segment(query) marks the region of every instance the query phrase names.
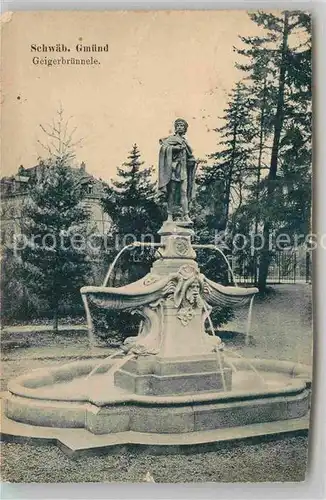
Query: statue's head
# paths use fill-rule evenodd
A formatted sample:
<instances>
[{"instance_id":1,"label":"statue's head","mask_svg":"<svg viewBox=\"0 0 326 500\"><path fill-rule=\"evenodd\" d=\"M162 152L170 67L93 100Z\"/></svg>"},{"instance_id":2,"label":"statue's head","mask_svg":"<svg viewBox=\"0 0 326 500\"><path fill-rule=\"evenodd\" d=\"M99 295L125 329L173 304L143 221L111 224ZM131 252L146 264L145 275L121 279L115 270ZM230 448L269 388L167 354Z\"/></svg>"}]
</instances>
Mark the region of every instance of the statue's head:
<instances>
[{"instance_id":1,"label":"statue's head","mask_svg":"<svg viewBox=\"0 0 326 500\"><path fill-rule=\"evenodd\" d=\"M181 135L184 135L187 131L188 127L188 123L183 119L181 118L179 118L175 120L174 124L175 132Z\"/></svg>"}]
</instances>

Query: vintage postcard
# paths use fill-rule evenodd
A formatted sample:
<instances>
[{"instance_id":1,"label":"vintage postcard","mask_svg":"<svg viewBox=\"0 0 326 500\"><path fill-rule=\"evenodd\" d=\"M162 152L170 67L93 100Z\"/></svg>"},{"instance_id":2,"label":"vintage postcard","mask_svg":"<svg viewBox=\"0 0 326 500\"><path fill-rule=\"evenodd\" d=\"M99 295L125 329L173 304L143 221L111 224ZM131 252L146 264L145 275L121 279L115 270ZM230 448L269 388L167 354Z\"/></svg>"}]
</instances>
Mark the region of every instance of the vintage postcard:
<instances>
[{"instance_id":1,"label":"vintage postcard","mask_svg":"<svg viewBox=\"0 0 326 500\"><path fill-rule=\"evenodd\" d=\"M215 11L28 12L7 14L2 18L1 231L1 337L3 374L1 380L2 480L13 483L112 482L194 483L199 482L298 482L306 478L312 375L312 256L316 243L311 226L312 105L311 15L304 11Z\"/></svg>"}]
</instances>

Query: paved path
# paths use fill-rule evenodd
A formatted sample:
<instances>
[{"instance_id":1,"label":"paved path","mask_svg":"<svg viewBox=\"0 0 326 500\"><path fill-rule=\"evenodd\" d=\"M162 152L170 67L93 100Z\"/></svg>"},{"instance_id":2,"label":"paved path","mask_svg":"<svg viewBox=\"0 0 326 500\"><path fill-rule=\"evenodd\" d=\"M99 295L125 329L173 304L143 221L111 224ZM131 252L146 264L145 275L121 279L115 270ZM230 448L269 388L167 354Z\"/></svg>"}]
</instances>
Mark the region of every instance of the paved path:
<instances>
[{"instance_id":1,"label":"paved path","mask_svg":"<svg viewBox=\"0 0 326 500\"><path fill-rule=\"evenodd\" d=\"M28 333L33 331L38 332L45 332L49 331L50 332L54 330L51 324L31 324L29 325L24 325L4 326L3 329L5 332L12 333ZM80 325L62 324L58 326L58 331L65 331L74 330L78 331L87 330L87 325Z\"/></svg>"}]
</instances>

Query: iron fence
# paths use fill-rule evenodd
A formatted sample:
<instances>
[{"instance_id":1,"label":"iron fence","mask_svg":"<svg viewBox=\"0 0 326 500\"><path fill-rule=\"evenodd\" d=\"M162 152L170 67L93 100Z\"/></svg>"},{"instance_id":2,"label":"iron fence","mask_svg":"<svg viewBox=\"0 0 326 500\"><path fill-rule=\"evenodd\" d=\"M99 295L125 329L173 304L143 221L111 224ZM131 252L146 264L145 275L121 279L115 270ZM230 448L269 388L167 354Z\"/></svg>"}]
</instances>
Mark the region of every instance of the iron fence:
<instances>
[{"instance_id":1,"label":"iron fence","mask_svg":"<svg viewBox=\"0 0 326 500\"><path fill-rule=\"evenodd\" d=\"M301 249L295 250L281 250L273 253L269 267L267 279L267 284L277 284L302 282L311 283L311 252ZM237 255L227 256L235 278L238 283L245 283L254 285L258 282L260 261L259 255Z\"/></svg>"}]
</instances>

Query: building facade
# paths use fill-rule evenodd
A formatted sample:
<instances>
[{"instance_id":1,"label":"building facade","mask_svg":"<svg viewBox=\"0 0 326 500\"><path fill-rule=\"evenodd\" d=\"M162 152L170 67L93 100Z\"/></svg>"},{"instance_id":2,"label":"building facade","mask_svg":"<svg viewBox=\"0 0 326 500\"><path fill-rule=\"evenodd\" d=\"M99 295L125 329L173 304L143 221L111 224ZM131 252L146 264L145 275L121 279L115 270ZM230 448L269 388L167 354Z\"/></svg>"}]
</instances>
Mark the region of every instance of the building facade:
<instances>
[{"instance_id":1,"label":"building facade","mask_svg":"<svg viewBox=\"0 0 326 500\"><path fill-rule=\"evenodd\" d=\"M1 230L2 242L12 240L15 234L21 233L24 219L24 207L29 198L29 188L32 182L42 177L46 165L41 161L38 165L26 169L22 166L19 167L17 174L7 177L3 177L0 181L1 205ZM73 174L76 179L76 183L81 186L82 198L83 203L89 208L91 216L90 219L90 228L100 234L107 234L111 226L111 220L108 214L104 213L101 203L101 199L103 195L106 184L101 179L97 179L86 171L86 167L83 161L79 167L70 167Z\"/></svg>"}]
</instances>

